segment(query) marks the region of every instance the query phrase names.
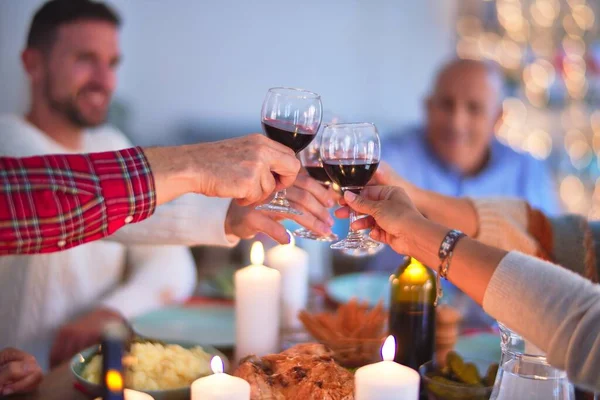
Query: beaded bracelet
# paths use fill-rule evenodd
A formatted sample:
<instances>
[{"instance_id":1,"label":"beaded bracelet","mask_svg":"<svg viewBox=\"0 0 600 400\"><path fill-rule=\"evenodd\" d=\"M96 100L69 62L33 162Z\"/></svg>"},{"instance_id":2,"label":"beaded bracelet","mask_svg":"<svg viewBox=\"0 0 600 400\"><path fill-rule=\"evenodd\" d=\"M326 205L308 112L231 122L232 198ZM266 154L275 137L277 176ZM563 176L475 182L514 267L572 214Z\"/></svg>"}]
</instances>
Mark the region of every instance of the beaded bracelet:
<instances>
[{"instance_id":1,"label":"beaded bracelet","mask_svg":"<svg viewBox=\"0 0 600 400\"><path fill-rule=\"evenodd\" d=\"M450 230L446 235L441 244L438 253L440 264L438 269L438 273L436 277L436 284L437 288L436 299L434 303L437 307L438 300L443 296L443 291L441 283L441 278L447 279L447 277L453 255L454 248L460 239L466 235L458 230Z\"/></svg>"}]
</instances>

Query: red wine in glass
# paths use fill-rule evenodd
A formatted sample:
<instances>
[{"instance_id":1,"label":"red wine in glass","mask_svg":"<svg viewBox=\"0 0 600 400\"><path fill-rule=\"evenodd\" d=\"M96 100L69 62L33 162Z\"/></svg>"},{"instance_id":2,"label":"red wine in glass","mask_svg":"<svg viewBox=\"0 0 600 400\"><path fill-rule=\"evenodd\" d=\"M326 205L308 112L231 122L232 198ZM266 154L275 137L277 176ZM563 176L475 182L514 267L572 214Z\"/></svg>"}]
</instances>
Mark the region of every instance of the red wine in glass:
<instances>
[{"instance_id":1,"label":"red wine in glass","mask_svg":"<svg viewBox=\"0 0 600 400\"><path fill-rule=\"evenodd\" d=\"M305 168L308 174L314 179L326 186L328 186L331 181L330 177L322 166L305 166Z\"/></svg>"},{"instance_id":2,"label":"red wine in glass","mask_svg":"<svg viewBox=\"0 0 600 400\"><path fill-rule=\"evenodd\" d=\"M319 95L313 92L295 88L276 87L269 89L262 106L261 115L262 128L267 136L272 140L278 142L291 149L297 154L312 142L320 128L322 117L322 103ZM255 209L281 213L301 215L302 212L294 208L286 198L285 189L276 192L275 197L268 203L260 205Z\"/></svg>"},{"instance_id":3,"label":"red wine in glass","mask_svg":"<svg viewBox=\"0 0 600 400\"><path fill-rule=\"evenodd\" d=\"M320 155L325 170L332 181L344 191L350 191L358 193L368 184L378 168L381 154L380 148L381 144L375 124L362 122L356 123L339 123L327 124L323 130L320 151ZM347 237L339 242L332 244L330 248L356 252L369 252L381 248L382 244L371 239L362 232L352 229L352 225L359 217L355 211L350 209L350 227Z\"/></svg>"},{"instance_id":4,"label":"red wine in glass","mask_svg":"<svg viewBox=\"0 0 600 400\"><path fill-rule=\"evenodd\" d=\"M296 126L275 121L266 120L261 123L264 131L269 138L282 144L292 149L297 154L308 146L316 136L315 134Z\"/></svg>"},{"instance_id":5,"label":"red wine in glass","mask_svg":"<svg viewBox=\"0 0 600 400\"><path fill-rule=\"evenodd\" d=\"M373 162L369 160L351 159L339 159L337 160L324 162L324 169L331 180L340 186L343 191L350 190L358 194L363 187L367 185L375 173L379 165L379 162Z\"/></svg>"}]
</instances>

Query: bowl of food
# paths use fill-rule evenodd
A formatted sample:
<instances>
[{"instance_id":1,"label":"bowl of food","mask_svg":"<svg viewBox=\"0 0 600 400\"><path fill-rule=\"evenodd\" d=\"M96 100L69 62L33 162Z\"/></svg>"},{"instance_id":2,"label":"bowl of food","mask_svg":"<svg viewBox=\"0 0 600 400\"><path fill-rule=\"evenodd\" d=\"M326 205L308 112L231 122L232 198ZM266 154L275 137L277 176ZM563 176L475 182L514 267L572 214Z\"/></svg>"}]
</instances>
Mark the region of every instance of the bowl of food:
<instances>
[{"instance_id":1,"label":"bowl of food","mask_svg":"<svg viewBox=\"0 0 600 400\"><path fill-rule=\"evenodd\" d=\"M163 342L147 340L133 341L129 352L124 356L124 387L150 394L155 400L189 400L191 383L198 378L212 374L210 363L213 356L218 355L226 362L225 356L212 347L182 342ZM73 357L70 364L72 373L77 381L90 396L101 396L101 377L102 359L98 344L82 351Z\"/></svg>"},{"instance_id":2,"label":"bowl of food","mask_svg":"<svg viewBox=\"0 0 600 400\"><path fill-rule=\"evenodd\" d=\"M339 307L336 312L325 312L312 314L305 311L300 312L299 318L308 332L320 343L330 348L333 352L333 357L342 367L353 369L381 360L380 351L387 332L387 320L388 316L381 301L376 307L372 308L365 302L360 302L355 298Z\"/></svg>"},{"instance_id":3,"label":"bowl of food","mask_svg":"<svg viewBox=\"0 0 600 400\"><path fill-rule=\"evenodd\" d=\"M499 363L495 362L475 359L464 359L455 352L450 352L447 356L445 365L441 366L432 361L423 364L419 369L423 387L427 392L427 400L488 400L491 395Z\"/></svg>"}]
</instances>

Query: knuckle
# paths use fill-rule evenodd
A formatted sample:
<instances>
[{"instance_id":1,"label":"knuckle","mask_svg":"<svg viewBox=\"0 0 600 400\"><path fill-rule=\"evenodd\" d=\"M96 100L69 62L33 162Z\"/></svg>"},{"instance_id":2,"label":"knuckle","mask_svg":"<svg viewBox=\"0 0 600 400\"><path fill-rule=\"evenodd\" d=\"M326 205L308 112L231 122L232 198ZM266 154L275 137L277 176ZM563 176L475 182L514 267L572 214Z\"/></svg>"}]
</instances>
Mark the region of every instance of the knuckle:
<instances>
[{"instance_id":1,"label":"knuckle","mask_svg":"<svg viewBox=\"0 0 600 400\"><path fill-rule=\"evenodd\" d=\"M7 369L9 375L11 376L15 376L19 374L20 370L18 363L14 362L12 362L8 364Z\"/></svg>"}]
</instances>

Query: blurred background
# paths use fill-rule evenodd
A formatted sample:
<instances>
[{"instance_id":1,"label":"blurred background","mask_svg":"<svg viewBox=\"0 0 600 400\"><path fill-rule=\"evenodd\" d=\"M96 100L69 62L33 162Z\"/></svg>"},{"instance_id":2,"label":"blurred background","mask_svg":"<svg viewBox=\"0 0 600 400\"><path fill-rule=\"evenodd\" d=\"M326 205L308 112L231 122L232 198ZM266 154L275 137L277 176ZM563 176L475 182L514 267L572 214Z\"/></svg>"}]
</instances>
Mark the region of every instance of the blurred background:
<instances>
[{"instance_id":1,"label":"blurred background","mask_svg":"<svg viewBox=\"0 0 600 400\"><path fill-rule=\"evenodd\" d=\"M212 1L178 0L167 2L160 0L114 0L109 2L123 17L121 44L124 56L116 98L114 121L138 144L170 144L217 139L260 131L260 109L267 88L280 85L306 88L321 93L326 111L346 118L374 121L383 133L419 118L420 101L437 66L454 52L454 8L453 1L407 1L379 0L371 2L359 1L273 1L247 2L239 0ZM21 111L26 105L26 84L19 59L30 18L43 0L2 0L0 4L0 69L3 75L0 92L0 113Z\"/></svg>"},{"instance_id":2,"label":"blurred background","mask_svg":"<svg viewBox=\"0 0 600 400\"><path fill-rule=\"evenodd\" d=\"M176 144L218 139L260 131L259 111L267 88L281 85L307 88L322 94L326 118L373 121L385 138L422 119L422 103L437 68L451 57L497 60L505 74L504 120L497 130L498 139L518 151L550 162L565 210L597 218L600 214L600 39L599 27L600 2L596 0L446 0L402 1L392 0L358 1L274 1L248 2L237 0L214 2L190 0L114 0L109 2L124 18L121 41L124 60L119 72L119 82L110 120L139 145ZM27 87L19 57L32 13L42 4L43 0L4 0L0 2L0 113L22 113L27 104Z\"/></svg>"}]
</instances>

